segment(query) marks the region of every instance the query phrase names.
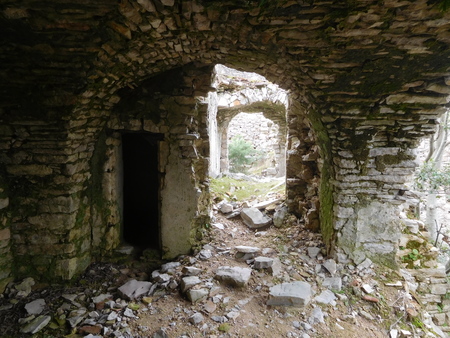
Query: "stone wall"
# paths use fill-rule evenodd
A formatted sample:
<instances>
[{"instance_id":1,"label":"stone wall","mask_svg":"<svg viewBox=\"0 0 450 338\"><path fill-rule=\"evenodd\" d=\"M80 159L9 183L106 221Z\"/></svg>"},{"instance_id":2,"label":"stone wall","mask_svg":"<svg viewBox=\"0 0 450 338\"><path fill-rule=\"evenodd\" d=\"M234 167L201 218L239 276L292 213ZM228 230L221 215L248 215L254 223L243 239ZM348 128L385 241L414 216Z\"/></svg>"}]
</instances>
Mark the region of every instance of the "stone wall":
<instances>
[{"instance_id":1,"label":"stone wall","mask_svg":"<svg viewBox=\"0 0 450 338\"><path fill-rule=\"evenodd\" d=\"M268 175L281 177L285 176L285 163L286 159L285 152L285 144L279 138L279 126L270 120L265 118L262 113L256 113L252 114L246 113L240 113L231 120L228 130L228 145L234 137L241 137L247 142L252 145L252 148L256 150L265 157L252 165L256 167L261 167L264 173L267 173L270 167ZM222 149L222 153L228 154L227 149Z\"/></svg>"},{"instance_id":2,"label":"stone wall","mask_svg":"<svg viewBox=\"0 0 450 338\"><path fill-rule=\"evenodd\" d=\"M450 74L446 60L450 57L450 13L441 11L435 1L309 1L266 2L137 0L80 2L55 0L50 7L42 2L5 0L0 9L1 44L0 83L0 173L9 206L1 209L2 253L1 276L39 276L43 278L70 278L87 267L94 254L104 255L117 244L117 215L102 189L102 185L111 187L103 174L106 157L117 142L108 133L116 129L135 130L152 121L148 129L164 134L168 143L169 160L191 183L185 185L187 199L195 196L197 203L188 213L194 234L203 216L208 193L206 174L209 154L207 102L205 98L211 90L211 69L218 63L241 70L258 73L289 92L289 107L282 119L288 124L287 189L289 207L312 229L320 227L329 251L343 250L358 262L365 256L392 263L393 238L385 239L397 229L395 209L396 197L403 190L415 166L412 150L421 138L433 132L436 121L448 104ZM142 91L135 103L144 105L135 117L128 109L117 110L136 89ZM382 208L387 219L381 225L366 219ZM113 126L111 119L122 111L122 125ZM147 100L143 85L148 81L153 85ZM375 230L383 225L389 230L385 234ZM372 228L370 237L364 235L367 227ZM233 107L227 107L230 116L236 112ZM268 100L267 111L275 109ZM182 67L183 76L175 76ZM255 110L265 112L255 103ZM180 81L163 81L176 78Z\"/></svg>"},{"instance_id":3,"label":"stone wall","mask_svg":"<svg viewBox=\"0 0 450 338\"><path fill-rule=\"evenodd\" d=\"M217 132L210 130L211 143L215 145L211 147L211 176L215 177L221 172L228 172L229 168L228 157L229 127L231 121L240 113L244 111L248 113L254 112L258 113L262 112L265 118L269 119L279 126L277 137L279 146L274 148L277 155L280 176L284 176L285 170L285 151L284 146L286 142L286 112L288 100L287 93L276 85L270 82L262 76L255 73L244 72L229 68L222 65L216 65L214 73L214 77L212 85L216 89L216 93L211 97L210 106L217 110L208 113L216 117L214 123L217 124Z\"/></svg>"}]
</instances>

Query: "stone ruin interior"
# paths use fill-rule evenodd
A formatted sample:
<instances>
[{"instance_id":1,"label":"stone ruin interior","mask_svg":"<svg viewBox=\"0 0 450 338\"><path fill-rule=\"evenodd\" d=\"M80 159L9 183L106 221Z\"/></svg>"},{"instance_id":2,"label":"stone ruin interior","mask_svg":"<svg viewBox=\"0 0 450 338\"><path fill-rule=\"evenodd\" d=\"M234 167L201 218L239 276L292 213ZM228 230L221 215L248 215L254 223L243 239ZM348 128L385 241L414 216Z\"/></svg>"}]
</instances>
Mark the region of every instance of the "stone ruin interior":
<instances>
[{"instance_id":1,"label":"stone ruin interior","mask_svg":"<svg viewBox=\"0 0 450 338\"><path fill-rule=\"evenodd\" d=\"M56 0L52 2L4 0L0 5L1 47L0 59L0 292L10 280L31 276L41 280L70 280L95 260L105 259L124 242L154 249L167 259L191 252L202 239L210 220L209 178L227 169L224 130L243 104L247 111L259 111L280 125L280 142L287 145L278 155L286 173L287 206L292 213L302 218L308 228L322 233L329 255L344 252L358 264L368 256L375 262L393 266L402 224L397 214L407 195L403 194L416 166L415 149L422 138L434 132L438 118L447 109L450 90L450 16L436 0L280 1L142 0L104 1ZM218 64L242 71L258 73L286 92L278 98L264 82L246 80L242 87L215 81L221 74L213 69ZM242 90L259 92L254 101Z\"/></svg>"}]
</instances>

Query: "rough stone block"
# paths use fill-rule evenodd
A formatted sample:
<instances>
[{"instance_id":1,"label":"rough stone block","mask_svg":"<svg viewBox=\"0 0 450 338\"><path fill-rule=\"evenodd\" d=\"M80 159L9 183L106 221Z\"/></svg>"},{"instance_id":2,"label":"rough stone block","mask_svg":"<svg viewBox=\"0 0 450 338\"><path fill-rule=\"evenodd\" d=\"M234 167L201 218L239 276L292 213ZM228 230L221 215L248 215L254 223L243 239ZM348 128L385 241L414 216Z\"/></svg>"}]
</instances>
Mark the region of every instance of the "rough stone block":
<instances>
[{"instance_id":1,"label":"rough stone block","mask_svg":"<svg viewBox=\"0 0 450 338\"><path fill-rule=\"evenodd\" d=\"M202 289L189 289L187 292L187 296L189 300L193 303L195 303L206 298L207 297L209 293L208 289L204 288L200 288Z\"/></svg>"},{"instance_id":2,"label":"rough stone block","mask_svg":"<svg viewBox=\"0 0 450 338\"><path fill-rule=\"evenodd\" d=\"M25 310L27 311L28 315L37 315L41 314L44 309L46 305L46 303L44 299L37 299L25 305Z\"/></svg>"},{"instance_id":3,"label":"rough stone block","mask_svg":"<svg viewBox=\"0 0 450 338\"><path fill-rule=\"evenodd\" d=\"M272 222L271 218L265 215L260 211L256 208L243 208L241 212L241 216L244 222L249 228L254 229L259 229L267 226Z\"/></svg>"},{"instance_id":4,"label":"rough stone block","mask_svg":"<svg viewBox=\"0 0 450 338\"><path fill-rule=\"evenodd\" d=\"M245 286L248 282L250 278L251 274L251 269L247 268L236 267L222 266L217 269L216 273L215 278L226 284L229 284L234 286L241 287Z\"/></svg>"},{"instance_id":5,"label":"rough stone block","mask_svg":"<svg viewBox=\"0 0 450 338\"><path fill-rule=\"evenodd\" d=\"M151 288L152 284L151 282L143 281L138 281L134 279L132 279L120 287L119 286L118 290L124 298L131 300L138 298L143 295L147 294Z\"/></svg>"},{"instance_id":6,"label":"rough stone block","mask_svg":"<svg viewBox=\"0 0 450 338\"><path fill-rule=\"evenodd\" d=\"M430 292L433 294L438 295L442 295L446 294L449 289L450 289L450 285L446 284L432 284L430 287Z\"/></svg>"},{"instance_id":7,"label":"rough stone block","mask_svg":"<svg viewBox=\"0 0 450 338\"><path fill-rule=\"evenodd\" d=\"M279 306L295 306L300 307L304 306L308 304L311 298L312 293L310 284L306 283L307 282L295 281L297 282L279 284L274 286L270 288L269 298L266 305Z\"/></svg>"},{"instance_id":8,"label":"rough stone block","mask_svg":"<svg viewBox=\"0 0 450 338\"><path fill-rule=\"evenodd\" d=\"M9 228L5 228L7 229L0 230L0 241L2 241L9 240L10 238L10 230Z\"/></svg>"},{"instance_id":9,"label":"rough stone block","mask_svg":"<svg viewBox=\"0 0 450 338\"><path fill-rule=\"evenodd\" d=\"M342 278L338 277L333 277L329 278L325 278L323 283L322 286L332 290L340 291L342 288Z\"/></svg>"},{"instance_id":10,"label":"rough stone block","mask_svg":"<svg viewBox=\"0 0 450 338\"><path fill-rule=\"evenodd\" d=\"M256 269L265 269L270 268L273 264L273 258L272 258L260 256L255 258L254 267Z\"/></svg>"},{"instance_id":11,"label":"rough stone block","mask_svg":"<svg viewBox=\"0 0 450 338\"><path fill-rule=\"evenodd\" d=\"M195 276L189 276L181 279L181 290L183 293L187 291L187 290L200 283L201 283L201 279L199 277Z\"/></svg>"}]
</instances>

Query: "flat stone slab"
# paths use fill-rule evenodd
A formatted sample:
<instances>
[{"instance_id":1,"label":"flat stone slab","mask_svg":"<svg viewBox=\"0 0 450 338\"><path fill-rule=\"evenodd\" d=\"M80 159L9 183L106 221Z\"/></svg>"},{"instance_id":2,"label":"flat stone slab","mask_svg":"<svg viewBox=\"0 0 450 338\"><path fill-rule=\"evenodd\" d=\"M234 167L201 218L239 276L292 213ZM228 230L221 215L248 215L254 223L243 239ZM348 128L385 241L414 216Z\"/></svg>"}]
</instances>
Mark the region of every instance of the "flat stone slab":
<instances>
[{"instance_id":1,"label":"flat stone slab","mask_svg":"<svg viewBox=\"0 0 450 338\"><path fill-rule=\"evenodd\" d=\"M29 315L37 315L41 314L45 307L46 303L44 299L37 299L25 305L25 309Z\"/></svg>"},{"instance_id":2,"label":"flat stone slab","mask_svg":"<svg viewBox=\"0 0 450 338\"><path fill-rule=\"evenodd\" d=\"M201 274L202 270L198 268L194 267L183 267L182 272L185 276L196 276L200 274Z\"/></svg>"},{"instance_id":3,"label":"flat stone slab","mask_svg":"<svg viewBox=\"0 0 450 338\"><path fill-rule=\"evenodd\" d=\"M227 203L223 203L220 207L220 211L224 214L227 214L232 212L233 210L233 206L231 204Z\"/></svg>"},{"instance_id":4,"label":"flat stone slab","mask_svg":"<svg viewBox=\"0 0 450 338\"><path fill-rule=\"evenodd\" d=\"M181 290L183 293L194 286L201 283L201 279L199 277L195 276L186 276L188 277L183 277L181 280Z\"/></svg>"},{"instance_id":5,"label":"flat stone slab","mask_svg":"<svg viewBox=\"0 0 450 338\"><path fill-rule=\"evenodd\" d=\"M131 300L135 299L149 292L152 285L152 283L150 282L142 281L138 281L133 279L129 281L120 287L119 286L118 290L124 298Z\"/></svg>"},{"instance_id":6,"label":"flat stone slab","mask_svg":"<svg viewBox=\"0 0 450 338\"><path fill-rule=\"evenodd\" d=\"M325 304L330 304L335 305L335 303L336 297L332 291L328 290L325 290L322 292L317 296L313 299L318 303Z\"/></svg>"},{"instance_id":7,"label":"flat stone slab","mask_svg":"<svg viewBox=\"0 0 450 338\"><path fill-rule=\"evenodd\" d=\"M300 281L295 282L278 284L270 288L269 298L266 305L277 306L290 306L301 307L306 306L309 302L311 298L312 293L310 284Z\"/></svg>"},{"instance_id":8,"label":"flat stone slab","mask_svg":"<svg viewBox=\"0 0 450 338\"><path fill-rule=\"evenodd\" d=\"M51 316L39 316L29 323L24 327L21 330L21 332L26 333L34 334L38 332L44 328L50 321L51 320Z\"/></svg>"},{"instance_id":9,"label":"flat stone slab","mask_svg":"<svg viewBox=\"0 0 450 338\"><path fill-rule=\"evenodd\" d=\"M215 278L223 283L239 287L245 286L248 282L250 278L251 274L251 269L247 268L236 267L222 266L217 269L216 273Z\"/></svg>"},{"instance_id":10,"label":"flat stone slab","mask_svg":"<svg viewBox=\"0 0 450 338\"><path fill-rule=\"evenodd\" d=\"M254 268L257 269L265 269L269 268L273 265L274 259L272 258L260 256L259 256L255 258L254 264Z\"/></svg>"},{"instance_id":11,"label":"flat stone slab","mask_svg":"<svg viewBox=\"0 0 450 338\"><path fill-rule=\"evenodd\" d=\"M325 278L324 281L322 285L330 290L341 291L342 287L342 278L338 277L332 277L330 278Z\"/></svg>"},{"instance_id":12,"label":"flat stone slab","mask_svg":"<svg viewBox=\"0 0 450 338\"><path fill-rule=\"evenodd\" d=\"M246 246L236 246L235 249L237 252L246 253L255 253L260 251L260 248L256 247Z\"/></svg>"},{"instance_id":13,"label":"flat stone slab","mask_svg":"<svg viewBox=\"0 0 450 338\"><path fill-rule=\"evenodd\" d=\"M246 225L251 229L258 229L263 228L269 225L272 221L272 219L264 214L259 210L256 208L243 208L241 212L241 217Z\"/></svg>"},{"instance_id":14,"label":"flat stone slab","mask_svg":"<svg viewBox=\"0 0 450 338\"><path fill-rule=\"evenodd\" d=\"M193 303L195 303L204 299L207 298L208 294L209 294L209 290L205 288L201 288L199 289L189 289L186 294L187 294L188 299Z\"/></svg>"}]
</instances>

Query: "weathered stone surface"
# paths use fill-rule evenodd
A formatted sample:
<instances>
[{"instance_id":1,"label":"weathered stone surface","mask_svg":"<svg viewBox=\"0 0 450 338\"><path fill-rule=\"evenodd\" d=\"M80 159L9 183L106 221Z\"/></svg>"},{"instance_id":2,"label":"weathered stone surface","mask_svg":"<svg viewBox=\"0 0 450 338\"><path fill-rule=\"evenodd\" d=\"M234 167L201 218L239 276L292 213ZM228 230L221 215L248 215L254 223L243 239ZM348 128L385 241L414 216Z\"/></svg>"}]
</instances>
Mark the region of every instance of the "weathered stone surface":
<instances>
[{"instance_id":1,"label":"weathered stone surface","mask_svg":"<svg viewBox=\"0 0 450 338\"><path fill-rule=\"evenodd\" d=\"M2 275L16 274L33 261L33 271L46 271L47 255L57 260L56 276L69 279L89 265L91 252L113 251L120 237L120 223L117 157L121 135L104 137L103 130L128 132L145 130L162 135L158 168L161 178L161 241L167 259L190 252L193 240L202 240L201 225L208 222L207 160L212 146L208 145L210 120L217 122L217 107L207 107L203 100L211 90L211 64L224 59L231 66L257 71L290 91L289 110L279 115L288 129L286 170L287 204L290 210L304 219L306 228L319 229L321 219L325 221L322 229L327 248L337 244L358 264L367 257L391 263L396 249L395 209L397 192L403 188L415 166L405 149L414 148L418 140L433 132L438 118L447 104L449 78L447 69L435 60L448 58L448 12L439 13L437 1L420 2L364 1L347 17L328 15L342 11L342 3L338 1L298 5L290 1L275 11L251 8L244 4L217 3L221 8L188 2L175 6L175 0L80 3L74 10L67 1L56 1L55 5L34 11L13 1L1 12L9 34L3 35L1 73L9 76L1 85L2 119L0 133L1 171L6 173L4 186L14 190L10 196L1 191L1 199L11 198L10 205L20 208L0 217L1 224L11 224L11 238L31 236L43 229L62 238L45 237L48 243L30 244L29 237L6 246L12 264L2 265ZM56 197L73 196L76 200L72 216L56 215L62 206L55 205L39 214L35 212L49 196ZM228 109L258 104L240 88L236 90L228 82L214 92L241 93L233 100L226 100ZM279 100L269 100L270 87L265 83L245 81L267 93L260 111L272 110ZM384 213L377 225L369 206L366 201L376 201ZM77 250L59 246L58 243L81 243ZM103 187L97 194L87 193L86 187ZM198 134L198 139L177 137ZM328 27L339 29L324 30L324 21ZM95 204L90 213L81 214ZM381 24L387 15L389 24ZM36 90L31 90L36 84L43 84ZM20 220L9 215L21 214ZM34 24L18 25L22 21Z\"/></svg>"},{"instance_id":2,"label":"weathered stone surface","mask_svg":"<svg viewBox=\"0 0 450 338\"><path fill-rule=\"evenodd\" d=\"M244 253L256 253L260 251L260 248L256 247L255 247L240 245L241 246L236 246L235 249L237 252Z\"/></svg>"},{"instance_id":3,"label":"weathered stone surface","mask_svg":"<svg viewBox=\"0 0 450 338\"><path fill-rule=\"evenodd\" d=\"M187 292L187 296L189 300L193 303L196 303L204 299L208 296L209 292L208 289L202 288L198 289L189 289Z\"/></svg>"},{"instance_id":4,"label":"weathered stone surface","mask_svg":"<svg viewBox=\"0 0 450 338\"><path fill-rule=\"evenodd\" d=\"M21 329L21 332L26 333L34 334L38 332L44 328L50 321L51 320L51 316L40 316L31 321L31 322Z\"/></svg>"},{"instance_id":5,"label":"weathered stone surface","mask_svg":"<svg viewBox=\"0 0 450 338\"><path fill-rule=\"evenodd\" d=\"M273 264L273 258L259 256L255 258L254 264L254 268L257 269L265 269L270 268Z\"/></svg>"},{"instance_id":6,"label":"weathered stone surface","mask_svg":"<svg viewBox=\"0 0 450 338\"><path fill-rule=\"evenodd\" d=\"M239 287L245 286L248 282L251 276L251 269L238 267L222 266L216 270L215 278L224 283Z\"/></svg>"},{"instance_id":7,"label":"weathered stone surface","mask_svg":"<svg viewBox=\"0 0 450 338\"><path fill-rule=\"evenodd\" d=\"M231 213L233 210L233 206L231 204L227 203L222 203L220 207L220 211L225 214Z\"/></svg>"},{"instance_id":8,"label":"weathered stone surface","mask_svg":"<svg viewBox=\"0 0 450 338\"><path fill-rule=\"evenodd\" d=\"M25 305L25 310L27 311L28 315L39 315L44 309L46 305L46 303L44 299L37 299Z\"/></svg>"},{"instance_id":9,"label":"weathered stone surface","mask_svg":"<svg viewBox=\"0 0 450 338\"><path fill-rule=\"evenodd\" d=\"M257 209L255 208L243 208L241 212L241 216L244 222L249 228L254 229L258 229L263 228L267 226L271 223L272 220Z\"/></svg>"},{"instance_id":10,"label":"weathered stone surface","mask_svg":"<svg viewBox=\"0 0 450 338\"><path fill-rule=\"evenodd\" d=\"M336 262L332 259L327 259L323 264L323 265L328 272L333 276L335 275L337 270L337 266Z\"/></svg>"},{"instance_id":11,"label":"weathered stone surface","mask_svg":"<svg viewBox=\"0 0 450 338\"><path fill-rule=\"evenodd\" d=\"M299 307L306 306L309 302L311 298L312 294L311 287L309 283L303 282L298 281L296 282L279 284L274 286L270 288L269 298L266 305L279 306L294 306Z\"/></svg>"},{"instance_id":12,"label":"weathered stone surface","mask_svg":"<svg viewBox=\"0 0 450 338\"><path fill-rule=\"evenodd\" d=\"M201 283L201 279L196 276L189 276L187 277L183 277L181 280L181 291L184 292L196 285Z\"/></svg>"},{"instance_id":13,"label":"weathered stone surface","mask_svg":"<svg viewBox=\"0 0 450 338\"><path fill-rule=\"evenodd\" d=\"M178 262L170 262L162 265L161 266L160 272L162 273L171 272L176 268L180 266L181 264Z\"/></svg>"},{"instance_id":14,"label":"weathered stone surface","mask_svg":"<svg viewBox=\"0 0 450 338\"><path fill-rule=\"evenodd\" d=\"M195 325L199 324L204 321L204 318L202 314L197 312L190 317L189 318L189 322L190 322Z\"/></svg>"},{"instance_id":15,"label":"weathered stone surface","mask_svg":"<svg viewBox=\"0 0 450 338\"><path fill-rule=\"evenodd\" d=\"M273 223L275 227L280 227L282 226L286 216L287 216L288 212L288 211L287 207L283 206L275 211L273 218Z\"/></svg>"},{"instance_id":16,"label":"weathered stone surface","mask_svg":"<svg viewBox=\"0 0 450 338\"><path fill-rule=\"evenodd\" d=\"M185 276L196 276L200 274L201 274L202 270L200 268L192 267L183 267L182 272Z\"/></svg>"},{"instance_id":17,"label":"weathered stone surface","mask_svg":"<svg viewBox=\"0 0 450 338\"><path fill-rule=\"evenodd\" d=\"M151 288L152 284L151 282L142 281L138 281L133 279L129 281L120 287L119 286L118 290L121 294L121 295L127 299L132 300L140 297L147 294Z\"/></svg>"},{"instance_id":18,"label":"weathered stone surface","mask_svg":"<svg viewBox=\"0 0 450 338\"><path fill-rule=\"evenodd\" d=\"M340 291L342 288L342 278L340 277L332 277L330 278L325 278L322 285L327 288L331 290Z\"/></svg>"},{"instance_id":19,"label":"weathered stone surface","mask_svg":"<svg viewBox=\"0 0 450 338\"><path fill-rule=\"evenodd\" d=\"M335 304L336 297L333 292L329 290L326 290L322 292L317 296L313 299L318 303L325 304L331 304L331 305Z\"/></svg>"},{"instance_id":20,"label":"weathered stone surface","mask_svg":"<svg viewBox=\"0 0 450 338\"><path fill-rule=\"evenodd\" d=\"M308 256L311 258L316 258L319 253L320 253L321 249L317 247L309 247L307 248Z\"/></svg>"}]
</instances>

